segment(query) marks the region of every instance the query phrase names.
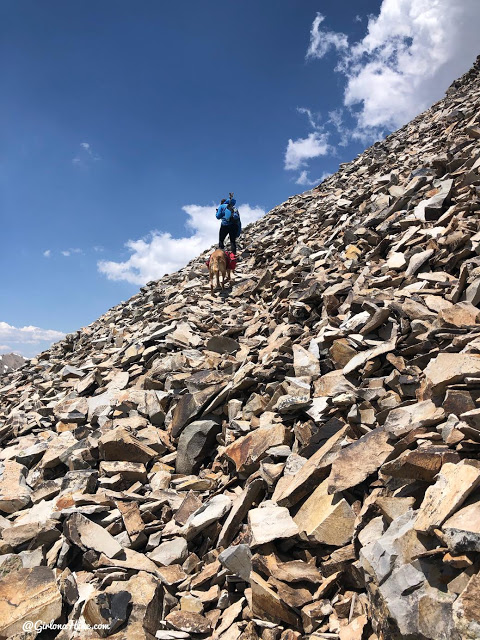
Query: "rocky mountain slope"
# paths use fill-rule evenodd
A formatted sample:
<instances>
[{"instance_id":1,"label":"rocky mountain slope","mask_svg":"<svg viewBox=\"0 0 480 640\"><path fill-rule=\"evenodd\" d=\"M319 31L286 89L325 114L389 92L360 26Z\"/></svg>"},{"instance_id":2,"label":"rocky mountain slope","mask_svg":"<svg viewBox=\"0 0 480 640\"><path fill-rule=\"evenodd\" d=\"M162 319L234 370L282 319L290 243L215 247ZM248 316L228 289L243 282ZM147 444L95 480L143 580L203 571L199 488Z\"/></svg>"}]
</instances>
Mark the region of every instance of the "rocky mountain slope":
<instances>
[{"instance_id":1,"label":"rocky mountain slope","mask_svg":"<svg viewBox=\"0 0 480 640\"><path fill-rule=\"evenodd\" d=\"M22 356L18 354L12 353L8 353L0 355L0 376L15 370L19 368L25 364L27 360Z\"/></svg>"},{"instance_id":2,"label":"rocky mountain slope","mask_svg":"<svg viewBox=\"0 0 480 640\"><path fill-rule=\"evenodd\" d=\"M480 198L480 61L448 90L446 98L339 170L317 188L288 200L244 232L234 287L227 295L210 296L203 255L178 272L144 286L139 293L2 380L0 425L0 637L33 638L41 631L24 627L29 620L69 625L49 632L49 637L139 639L294 640L298 638L454 640L480 638Z\"/></svg>"}]
</instances>

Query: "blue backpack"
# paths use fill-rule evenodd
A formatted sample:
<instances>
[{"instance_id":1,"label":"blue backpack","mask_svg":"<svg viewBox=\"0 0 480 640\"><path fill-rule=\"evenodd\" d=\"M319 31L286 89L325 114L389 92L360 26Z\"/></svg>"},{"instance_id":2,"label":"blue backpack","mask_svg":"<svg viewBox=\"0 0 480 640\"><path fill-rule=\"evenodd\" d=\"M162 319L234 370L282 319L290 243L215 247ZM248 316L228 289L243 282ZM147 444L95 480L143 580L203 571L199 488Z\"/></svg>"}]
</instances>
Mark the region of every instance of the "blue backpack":
<instances>
[{"instance_id":1,"label":"blue backpack","mask_svg":"<svg viewBox=\"0 0 480 640\"><path fill-rule=\"evenodd\" d=\"M238 238L241 235L242 231L242 226L240 217L238 209L235 209L233 213L232 219L236 224L237 229L236 232L236 236L234 237Z\"/></svg>"}]
</instances>

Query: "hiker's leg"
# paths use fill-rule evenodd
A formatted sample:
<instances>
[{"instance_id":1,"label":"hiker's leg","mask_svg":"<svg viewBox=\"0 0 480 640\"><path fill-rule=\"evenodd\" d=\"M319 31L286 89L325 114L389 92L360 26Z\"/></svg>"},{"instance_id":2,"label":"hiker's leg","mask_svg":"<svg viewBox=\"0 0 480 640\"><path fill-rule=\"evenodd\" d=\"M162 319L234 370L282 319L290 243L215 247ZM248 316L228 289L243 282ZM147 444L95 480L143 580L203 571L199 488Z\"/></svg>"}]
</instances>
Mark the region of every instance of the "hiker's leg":
<instances>
[{"instance_id":1,"label":"hiker's leg","mask_svg":"<svg viewBox=\"0 0 480 640\"><path fill-rule=\"evenodd\" d=\"M236 250L236 240L235 236L236 232L236 225L232 225L229 229L229 237L231 249L232 252L236 255L237 251Z\"/></svg>"},{"instance_id":2,"label":"hiker's leg","mask_svg":"<svg viewBox=\"0 0 480 640\"><path fill-rule=\"evenodd\" d=\"M228 228L225 224L220 226L219 237L219 248L224 251L224 242L228 232Z\"/></svg>"}]
</instances>

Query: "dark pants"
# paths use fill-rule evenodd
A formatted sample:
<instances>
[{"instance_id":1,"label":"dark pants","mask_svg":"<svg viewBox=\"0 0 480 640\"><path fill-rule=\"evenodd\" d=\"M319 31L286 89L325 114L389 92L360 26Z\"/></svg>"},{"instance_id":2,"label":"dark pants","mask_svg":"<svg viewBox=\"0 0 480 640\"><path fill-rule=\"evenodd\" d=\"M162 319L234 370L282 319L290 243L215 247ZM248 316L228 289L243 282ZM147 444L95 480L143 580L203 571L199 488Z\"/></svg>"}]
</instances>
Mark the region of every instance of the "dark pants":
<instances>
[{"instance_id":1,"label":"dark pants","mask_svg":"<svg viewBox=\"0 0 480 640\"><path fill-rule=\"evenodd\" d=\"M229 236L231 251L236 255L236 239L235 239L237 228L237 224L232 224L228 225L221 225L219 235L219 247L221 250L225 250L224 243L225 239L227 235Z\"/></svg>"}]
</instances>

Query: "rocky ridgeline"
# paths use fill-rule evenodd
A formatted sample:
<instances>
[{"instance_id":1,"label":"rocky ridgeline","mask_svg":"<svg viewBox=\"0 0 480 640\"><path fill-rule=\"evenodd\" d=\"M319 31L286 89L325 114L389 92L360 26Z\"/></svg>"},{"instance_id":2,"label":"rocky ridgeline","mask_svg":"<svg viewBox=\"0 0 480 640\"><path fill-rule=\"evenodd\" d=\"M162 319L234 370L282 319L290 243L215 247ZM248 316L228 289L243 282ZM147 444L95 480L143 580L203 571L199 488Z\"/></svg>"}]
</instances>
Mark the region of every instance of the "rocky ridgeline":
<instances>
[{"instance_id":1,"label":"rocky ridgeline","mask_svg":"<svg viewBox=\"0 0 480 640\"><path fill-rule=\"evenodd\" d=\"M396 133L379 142L312 191L291 198L245 231L235 286L229 296L210 296L203 255L175 274L162 278L4 379L0 419L0 637L32 638L37 632L21 632L26 620L71 624L48 637L142 639L294 640L298 638L454 640L480 638L480 67L480 61L447 91L447 97ZM107 625L102 631L75 629L73 623Z\"/></svg>"}]
</instances>

